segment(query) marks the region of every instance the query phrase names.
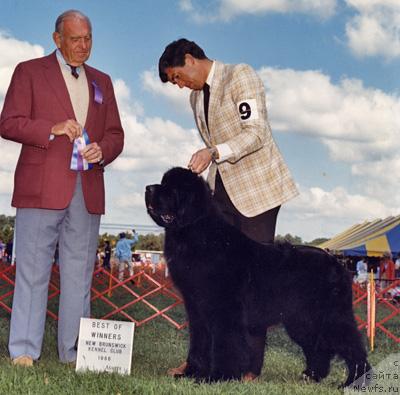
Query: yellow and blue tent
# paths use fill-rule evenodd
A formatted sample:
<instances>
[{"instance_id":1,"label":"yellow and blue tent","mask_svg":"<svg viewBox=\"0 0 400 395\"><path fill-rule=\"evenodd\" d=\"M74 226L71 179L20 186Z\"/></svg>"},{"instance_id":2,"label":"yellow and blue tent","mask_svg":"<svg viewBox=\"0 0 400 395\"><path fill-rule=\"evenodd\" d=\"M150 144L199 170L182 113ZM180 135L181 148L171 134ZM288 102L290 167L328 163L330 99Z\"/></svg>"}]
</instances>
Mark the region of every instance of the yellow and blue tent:
<instances>
[{"instance_id":1,"label":"yellow and blue tent","mask_svg":"<svg viewBox=\"0 0 400 395\"><path fill-rule=\"evenodd\" d=\"M328 249L336 253L340 253L347 256L382 256L385 252L397 256L400 252L400 216L395 217L389 217L383 220L379 219L369 222L367 221L361 224L355 225L335 236L326 242L322 243L319 247L324 249Z\"/></svg>"}]
</instances>

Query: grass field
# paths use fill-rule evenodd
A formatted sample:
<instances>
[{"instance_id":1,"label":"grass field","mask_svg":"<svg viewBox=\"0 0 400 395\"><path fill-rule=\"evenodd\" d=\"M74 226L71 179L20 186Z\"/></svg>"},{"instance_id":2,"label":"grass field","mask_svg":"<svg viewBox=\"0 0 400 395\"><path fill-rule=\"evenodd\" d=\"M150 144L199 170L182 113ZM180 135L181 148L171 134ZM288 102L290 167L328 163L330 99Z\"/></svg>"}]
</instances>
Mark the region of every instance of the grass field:
<instances>
[{"instance_id":1,"label":"grass field","mask_svg":"<svg viewBox=\"0 0 400 395\"><path fill-rule=\"evenodd\" d=\"M303 358L299 348L290 341L281 327L273 328L268 335L268 344L263 371L258 381L253 383L243 383L235 382L199 385L188 379L175 380L166 376L167 369L178 365L185 359L188 336L187 330L178 331L162 319L157 319L136 329L133 354L132 373L127 377L114 374L76 373L73 367L64 365L58 362L56 350L56 324L52 319L48 319L41 360L32 368L12 367L8 356L7 345L9 318L8 313L0 313L0 394L124 394L183 394L201 394L205 395L218 394L313 394L317 395L342 393L336 387L345 380L346 373L344 365L341 361L333 360L331 374L320 384L303 383L301 373L304 368ZM378 332L376 349L369 357L371 364L375 365L391 353L400 352L400 347ZM182 309L177 314L184 314Z\"/></svg>"}]
</instances>

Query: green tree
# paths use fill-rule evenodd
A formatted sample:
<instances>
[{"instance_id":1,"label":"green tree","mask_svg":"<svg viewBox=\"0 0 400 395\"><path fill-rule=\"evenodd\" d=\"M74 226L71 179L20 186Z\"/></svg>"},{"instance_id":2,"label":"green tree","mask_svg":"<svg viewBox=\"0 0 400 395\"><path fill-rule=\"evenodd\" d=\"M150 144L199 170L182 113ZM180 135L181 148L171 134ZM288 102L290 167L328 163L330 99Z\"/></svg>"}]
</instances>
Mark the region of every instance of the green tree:
<instances>
[{"instance_id":1,"label":"green tree","mask_svg":"<svg viewBox=\"0 0 400 395\"><path fill-rule=\"evenodd\" d=\"M12 216L0 215L0 240L1 240L6 243L13 240L14 231L15 223L15 216Z\"/></svg>"},{"instance_id":2,"label":"green tree","mask_svg":"<svg viewBox=\"0 0 400 395\"><path fill-rule=\"evenodd\" d=\"M292 244L296 244L299 245L304 244L301 237L297 236L298 235L293 236L289 233L283 236L281 235L277 235L275 238L276 241L286 241Z\"/></svg>"},{"instance_id":3,"label":"green tree","mask_svg":"<svg viewBox=\"0 0 400 395\"><path fill-rule=\"evenodd\" d=\"M164 235L163 233L158 235L153 234L139 235L139 240L135 247L135 249L140 250L142 250L163 251L164 245Z\"/></svg>"},{"instance_id":4,"label":"green tree","mask_svg":"<svg viewBox=\"0 0 400 395\"><path fill-rule=\"evenodd\" d=\"M111 247L113 247L115 246L117 241L118 241L118 237L116 235L108 234L107 232L100 235L99 234L98 241L98 246L101 250L104 249L105 245L105 241L108 240L110 243Z\"/></svg>"},{"instance_id":5,"label":"green tree","mask_svg":"<svg viewBox=\"0 0 400 395\"><path fill-rule=\"evenodd\" d=\"M327 238L319 237L321 238L317 238L311 241L306 243L307 245L316 246L317 246L329 240L329 238Z\"/></svg>"}]
</instances>

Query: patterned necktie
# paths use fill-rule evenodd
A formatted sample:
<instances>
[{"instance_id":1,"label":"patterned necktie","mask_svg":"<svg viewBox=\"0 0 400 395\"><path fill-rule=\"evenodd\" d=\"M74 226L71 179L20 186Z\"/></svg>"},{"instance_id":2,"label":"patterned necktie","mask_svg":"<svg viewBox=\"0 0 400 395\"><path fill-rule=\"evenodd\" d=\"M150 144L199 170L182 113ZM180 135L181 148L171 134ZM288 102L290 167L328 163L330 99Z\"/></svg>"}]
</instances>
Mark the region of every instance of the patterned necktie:
<instances>
[{"instance_id":1,"label":"patterned necktie","mask_svg":"<svg viewBox=\"0 0 400 395\"><path fill-rule=\"evenodd\" d=\"M208 128L208 113L209 105L210 91L210 87L206 82L203 87L204 103L204 110L205 118L207 126Z\"/></svg>"},{"instance_id":2,"label":"patterned necktie","mask_svg":"<svg viewBox=\"0 0 400 395\"><path fill-rule=\"evenodd\" d=\"M78 67L77 66L73 66L69 64L67 65L71 68L71 72L72 76L76 78L76 80L79 76L78 72L77 71Z\"/></svg>"}]
</instances>

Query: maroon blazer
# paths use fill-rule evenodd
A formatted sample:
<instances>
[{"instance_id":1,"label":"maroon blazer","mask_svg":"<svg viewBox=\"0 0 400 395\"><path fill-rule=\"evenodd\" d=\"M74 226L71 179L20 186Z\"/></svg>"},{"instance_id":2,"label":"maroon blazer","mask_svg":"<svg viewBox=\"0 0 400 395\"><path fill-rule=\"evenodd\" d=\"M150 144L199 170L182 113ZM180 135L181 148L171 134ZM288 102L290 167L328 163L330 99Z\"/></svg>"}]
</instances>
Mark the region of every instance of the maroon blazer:
<instances>
[{"instance_id":1,"label":"maroon blazer","mask_svg":"<svg viewBox=\"0 0 400 395\"><path fill-rule=\"evenodd\" d=\"M0 135L4 138L23 144L15 172L12 205L18 208L31 208L62 209L68 206L72 198L76 183L77 172L70 169L70 165L73 145L65 135L56 137L50 141L51 128L58 123L75 117L67 89L55 52L50 55L18 64L14 72L4 103L0 119ZM90 142L96 142L101 146L105 166L113 161L122 151L124 136L110 76L84 64L89 89L89 107L85 126ZM85 202L88 212L101 215L105 211L104 168L96 163L92 169L82 172L82 185ZM97 84L103 95L103 101L100 105L94 99L94 88L92 82Z\"/></svg>"}]
</instances>

